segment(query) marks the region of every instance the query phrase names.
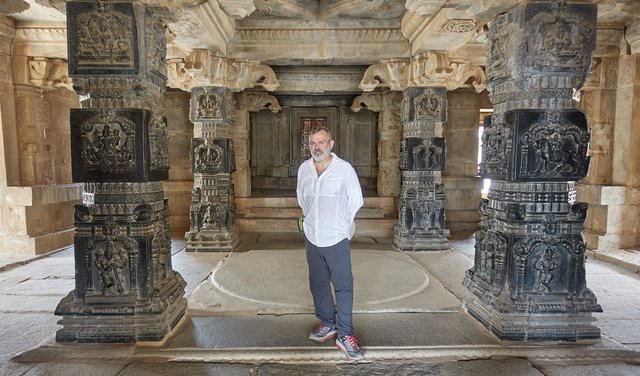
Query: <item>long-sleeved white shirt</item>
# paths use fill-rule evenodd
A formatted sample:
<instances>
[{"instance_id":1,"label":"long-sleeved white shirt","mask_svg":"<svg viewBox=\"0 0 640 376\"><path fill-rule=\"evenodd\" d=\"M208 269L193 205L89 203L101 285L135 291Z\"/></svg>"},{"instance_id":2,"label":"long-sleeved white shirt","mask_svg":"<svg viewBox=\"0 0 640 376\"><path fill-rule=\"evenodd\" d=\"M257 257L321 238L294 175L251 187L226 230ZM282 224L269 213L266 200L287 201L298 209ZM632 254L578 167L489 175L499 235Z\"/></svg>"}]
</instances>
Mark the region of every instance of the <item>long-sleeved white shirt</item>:
<instances>
[{"instance_id":1,"label":"long-sleeved white shirt","mask_svg":"<svg viewBox=\"0 0 640 376\"><path fill-rule=\"evenodd\" d=\"M304 233L308 240L315 245L321 247L333 246L349 236L349 230L357 212L363 204L363 196L356 172L350 164L332 153L332 161L323 173L318 177L312 158L304 162L299 167L297 179L297 196L298 202L303 211L304 221Z\"/></svg>"}]
</instances>

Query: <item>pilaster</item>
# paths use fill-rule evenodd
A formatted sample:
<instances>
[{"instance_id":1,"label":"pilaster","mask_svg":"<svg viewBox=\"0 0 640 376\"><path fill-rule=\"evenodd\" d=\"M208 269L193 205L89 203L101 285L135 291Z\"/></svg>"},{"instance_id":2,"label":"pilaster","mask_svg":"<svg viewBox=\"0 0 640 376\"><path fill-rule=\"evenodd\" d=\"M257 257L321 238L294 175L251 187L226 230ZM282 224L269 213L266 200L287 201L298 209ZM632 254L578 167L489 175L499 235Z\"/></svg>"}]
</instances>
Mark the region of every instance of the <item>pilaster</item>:
<instances>
[{"instance_id":1,"label":"pilaster","mask_svg":"<svg viewBox=\"0 0 640 376\"><path fill-rule=\"evenodd\" d=\"M351 107L354 112L358 112L363 108L374 112L378 112L378 139L379 163L377 187L378 196L399 196L401 184L401 175L399 167L399 153L402 136L402 128L400 120L400 107L402 100L402 95L397 92L389 91L382 93L366 93L355 98Z\"/></svg>"},{"instance_id":2,"label":"pilaster","mask_svg":"<svg viewBox=\"0 0 640 376\"><path fill-rule=\"evenodd\" d=\"M474 267L467 272L463 283L467 290L464 303L468 312L501 339L535 341L578 341L599 339L600 331L593 324L592 312L602 311L594 295L586 286L585 271L585 246L582 236L583 225L587 212L587 204L575 202L574 182L586 176L589 160L586 153L590 137L586 116L576 108L573 94L583 83L588 73L595 44L596 5L546 1L519 5L490 24L488 47L487 84L494 107L494 114L486 120L483 136L483 152L480 175L492 179L487 200L481 202L481 223L476 235Z\"/></svg>"},{"instance_id":3,"label":"pilaster","mask_svg":"<svg viewBox=\"0 0 640 376\"><path fill-rule=\"evenodd\" d=\"M167 120L160 112L166 78L164 61L165 49L163 22L153 10L138 2L72 1L67 3L67 15L69 54L69 74L73 79L75 89L88 98L82 102L83 108L70 110L73 182L83 182L83 203L75 205L75 289L59 303L54 314L63 316L59 323L63 326L55 335L58 342L119 342L160 341L176 326L185 313L184 280L171 266L171 243L168 222L168 204L165 198L162 183L169 175Z\"/></svg>"}]
</instances>

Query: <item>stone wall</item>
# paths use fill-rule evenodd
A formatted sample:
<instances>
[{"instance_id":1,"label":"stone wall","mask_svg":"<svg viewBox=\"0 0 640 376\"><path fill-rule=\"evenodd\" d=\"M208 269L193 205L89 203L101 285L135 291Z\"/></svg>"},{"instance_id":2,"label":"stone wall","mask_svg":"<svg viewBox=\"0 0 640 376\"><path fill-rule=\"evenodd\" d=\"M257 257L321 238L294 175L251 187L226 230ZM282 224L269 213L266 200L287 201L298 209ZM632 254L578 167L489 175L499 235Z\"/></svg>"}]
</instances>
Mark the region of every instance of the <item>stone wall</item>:
<instances>
[{"instance_id":1,"label":"stone wall","mask_svg":"<svg viewBox=\"0 0 640 376\"><path fill-rule=\"evenodd\" d=\"M0 253L11 255L35 255L70 245L73 241L73 204L80 202L81 190L80 185L71 183L71 160L69 122L69 109L79 107L78 96L68 88L65 60L35 56L38 50L26 48L30 41L22 37L26 34L23 28L16 26L10 19L0 16L0 149L0 159L2 163L0 169ZM19 42L14 41L16 34L20 35Z\"/></svg>"}]
</instances>

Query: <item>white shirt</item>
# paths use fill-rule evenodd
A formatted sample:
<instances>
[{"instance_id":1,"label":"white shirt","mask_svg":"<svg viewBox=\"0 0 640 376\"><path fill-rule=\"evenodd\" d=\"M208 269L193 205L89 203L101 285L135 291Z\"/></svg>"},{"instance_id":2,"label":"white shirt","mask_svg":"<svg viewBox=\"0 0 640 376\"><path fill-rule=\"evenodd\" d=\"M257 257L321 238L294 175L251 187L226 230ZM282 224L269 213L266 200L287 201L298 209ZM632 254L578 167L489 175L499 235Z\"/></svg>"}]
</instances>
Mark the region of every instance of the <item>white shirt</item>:
<instances>
[{"instance_id":1,"label":"white shirt","mask_svg":"<svg viewBox=\"0 0 640 376\"><path fill-rule=\"evenodd\" d=\"M357 212L363 204L363 196L356 172L350 164L331 153L332 160L324 172L318 177L312 158L302 163L298 170L297 183L297 197L299 205L302 209L304 218L304 233L308 240L313 244L320 247L332 246L349 237L349 230Z\"/></svg>"}]
</instances>

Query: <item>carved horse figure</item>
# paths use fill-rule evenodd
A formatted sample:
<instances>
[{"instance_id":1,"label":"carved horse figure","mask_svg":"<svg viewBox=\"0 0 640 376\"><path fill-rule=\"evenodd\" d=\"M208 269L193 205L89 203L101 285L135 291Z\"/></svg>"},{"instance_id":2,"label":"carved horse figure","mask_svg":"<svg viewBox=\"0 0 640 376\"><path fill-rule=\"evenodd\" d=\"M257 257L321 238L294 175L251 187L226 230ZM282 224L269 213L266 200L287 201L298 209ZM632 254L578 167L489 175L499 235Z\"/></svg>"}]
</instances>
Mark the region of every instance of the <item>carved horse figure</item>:
<instances>
[{"instance_id":1,"label":"carved horse figure","mask_svg":"<svg viewBox=\"0 0 640 376\"><path fill-rule=\"evenodd\" d=\"M560 139L559 137L551 141L545 138L541 138L534 141L536 167L533 173L560 172L565 172L574 173L578 169L579 159L577 149L578 145L573 135L568 135ZM548 168L550 163L554 164L549 172Z\"/></svg>"}]
</instances>

